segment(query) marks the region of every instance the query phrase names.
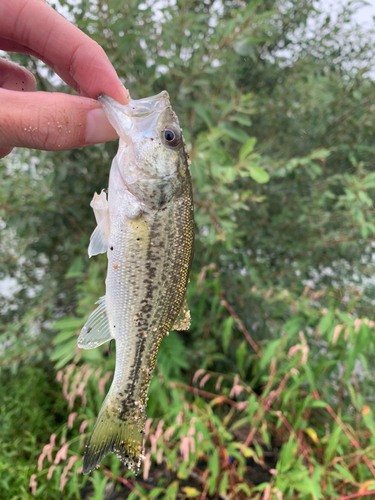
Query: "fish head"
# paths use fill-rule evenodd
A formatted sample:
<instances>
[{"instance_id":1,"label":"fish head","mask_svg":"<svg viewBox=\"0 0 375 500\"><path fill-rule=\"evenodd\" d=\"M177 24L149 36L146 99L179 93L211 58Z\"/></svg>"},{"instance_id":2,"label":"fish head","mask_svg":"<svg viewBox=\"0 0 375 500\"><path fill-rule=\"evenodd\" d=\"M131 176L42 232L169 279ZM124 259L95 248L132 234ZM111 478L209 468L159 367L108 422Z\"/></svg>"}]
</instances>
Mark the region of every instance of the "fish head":
<instances>
[{"instance_id":1,"label":"fish head","mask_svg":"<svg viewBox=\"0 0 375 500\"><path fill-rule=\"evenodd\" d=\"M189 174L182 132L178 119L170 104L168 92L164 91L159 94L141 100L130 100L127 105L122 105L108 96L102 94L98 99L110 122L117 132L120 138L117 159L117 164L121 178L128 190L144 205L150 208L155 209L166 203L181 192L182 186Z\"/></svg>"}]
</instances>

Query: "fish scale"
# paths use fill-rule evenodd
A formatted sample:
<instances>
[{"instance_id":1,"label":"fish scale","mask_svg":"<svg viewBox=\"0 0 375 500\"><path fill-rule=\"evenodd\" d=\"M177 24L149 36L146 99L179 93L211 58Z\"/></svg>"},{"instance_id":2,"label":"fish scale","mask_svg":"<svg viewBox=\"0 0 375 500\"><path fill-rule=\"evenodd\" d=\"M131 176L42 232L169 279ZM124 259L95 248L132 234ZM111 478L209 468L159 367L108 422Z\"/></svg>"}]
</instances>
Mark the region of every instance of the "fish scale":
<instances>
[{"instance_id":1,"label":"fish scale","mask_svg":"<svg viewBox=\"0 0 375 500\"><path fill-rule=\"evenodd\" d=\"M98 225L90 241L89 255L107 251L108 261L105 299L100 299L98 309L90 316L79 337L79 347L92 348L112 338L116 339L116 366L112 384L100 411L85 452L83 472L87 473L96 468L107 453L113 452L136 474L141 464L143 434L146 417L147 395L160 344L171 329L186 329L189 325L190 313L185 308L186 293L193 254L194 234L193 204L191 182L186 153L177 118L170 107L168 95L164 92L151 98L131 102L125 107L106 97L102 106L120 137L119 151L112 164L110 175L107 201L104 193L94 196L92 204ZM168 129L168 137L179 138L178 144L169 144L163 134Z\"/></svg>"}]
</instances>

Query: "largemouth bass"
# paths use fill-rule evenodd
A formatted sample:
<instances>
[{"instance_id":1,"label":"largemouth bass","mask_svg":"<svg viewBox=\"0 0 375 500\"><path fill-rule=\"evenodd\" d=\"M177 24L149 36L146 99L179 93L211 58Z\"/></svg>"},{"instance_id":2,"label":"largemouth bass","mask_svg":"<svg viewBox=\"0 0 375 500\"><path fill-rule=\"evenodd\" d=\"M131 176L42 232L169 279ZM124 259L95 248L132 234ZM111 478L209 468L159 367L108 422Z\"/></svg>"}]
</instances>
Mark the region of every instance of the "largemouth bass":
<instances>
[{"instance_id":1,"label":"largemouth bass","mask_svg":"<svg viewBox=\"0 0 375 500\"><path fill-rule=\"evenodd\" d=\"M108 200L104 191L99 195L95 194L91 204L98 224L90 239L89 256L107 252L108 260L105 297L99 299L97 308L90 316L82 330L78 340L79 347L85 349L94 348L113 338L116 343L116 364L113 382L103 403L85 451L82 473L87 474L98 466L103 458L112 451L128 468L137 473L141 464L143 435L146 416L147 394L159 347L170 330L186 330L190 324L190 315L186 302L186 293L193 252L194 228L192 190L188 158L178 120L170 105L168 93L164 91L153 97L131 101L125 106L104 95L98 97L101 105L120 138L118 152L112 163L109 181Z\"/></svg>"}]
</instances>

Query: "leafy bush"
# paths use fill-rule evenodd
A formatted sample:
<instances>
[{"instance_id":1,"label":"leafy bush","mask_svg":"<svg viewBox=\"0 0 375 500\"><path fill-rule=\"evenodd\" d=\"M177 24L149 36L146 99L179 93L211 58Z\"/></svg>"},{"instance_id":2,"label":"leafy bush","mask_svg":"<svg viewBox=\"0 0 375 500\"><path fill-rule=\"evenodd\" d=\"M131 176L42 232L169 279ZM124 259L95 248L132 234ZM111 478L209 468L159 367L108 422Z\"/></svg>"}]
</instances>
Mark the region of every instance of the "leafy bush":
<instances>
[{"instance_id":1,"label":"leafy bush","mask_svg":"<svg viewBox=\"0 0 375 500\"><path fill-rule=\"evenodd\" d=\"M150 390L143 477L135 478L112 455L89 477L80 475L82 453L112 376L115 359L106 346L83 352L76 347L77 335L98 297L104 294L105 256L88 261L86 248L95 223L89 204L93 192L107 186L109 166L117 145L109 144L59 153L17 151L1 163L0 218L4 223L0 277L14 282L14 291L3 296L1 333L2 409L0 466L3 490L9 498L108 498L119 493L125 498L280 499L370 498L375 492L374 393L373 247L375 224L372 203L374 195L374 149L373 106L375 87L367 72L373 62L373 40L354 25L352 3L334 20L321 14L311 0L251 2L168 2L157 6L139 2L59 2L56 6L105 48L135 99L167 89L183 127L192 161L196 215L196 252L188 291L193 323L189 332L171 334L162 344ZM51 90L51 82L32 58L13 56L35 72L40 87ZM62 83L55 89L67 91Z\"/></svg>"}]
</instances>

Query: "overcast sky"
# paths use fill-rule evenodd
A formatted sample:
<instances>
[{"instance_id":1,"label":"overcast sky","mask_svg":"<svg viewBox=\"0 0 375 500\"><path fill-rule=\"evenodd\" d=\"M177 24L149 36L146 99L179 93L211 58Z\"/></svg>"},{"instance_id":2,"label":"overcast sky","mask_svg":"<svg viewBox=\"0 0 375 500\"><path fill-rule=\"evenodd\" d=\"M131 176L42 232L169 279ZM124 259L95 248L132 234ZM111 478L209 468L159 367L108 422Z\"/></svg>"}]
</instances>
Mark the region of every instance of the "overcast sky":
<instances>
[{"instance_id":1,"label":"overcast sky","mask_svg":"<svg viewBox=\"0 0 375 500\"><path fill-rule=\"evenodd\" d=\"M360 9L355 17L357 21L364 25L370 26L373 22L373 17L375 17L375 0L367 0L368 6L363 7Z\"/></svg>"}]
</instances>

